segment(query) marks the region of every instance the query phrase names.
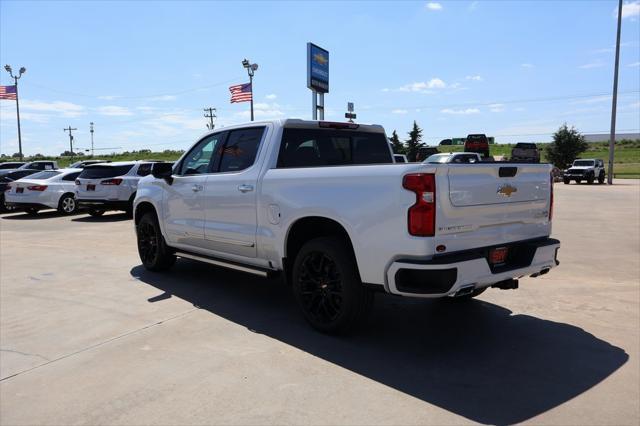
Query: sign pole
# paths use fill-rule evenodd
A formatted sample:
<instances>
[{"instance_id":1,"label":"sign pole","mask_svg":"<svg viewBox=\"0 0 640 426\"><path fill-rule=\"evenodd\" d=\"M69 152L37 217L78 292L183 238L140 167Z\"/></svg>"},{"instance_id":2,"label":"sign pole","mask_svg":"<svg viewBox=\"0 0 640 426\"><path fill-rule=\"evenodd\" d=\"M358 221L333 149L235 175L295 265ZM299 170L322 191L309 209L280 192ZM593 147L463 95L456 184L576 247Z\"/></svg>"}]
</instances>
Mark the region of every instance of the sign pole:
<instances>
[{"instance_id":1,"label":"sign pole","mask_svg":"<svg viewBox=\"0 0 640 426\"><path fill-rule=\"evenodd\" d=\"M322 120L324 120L324 93L320 93L319 95L320 101L319 109L320 115L319 119Z\"/></svg>"},{"instance_id":2,"label":"sign pole","mask_svg":"<svg viewBox=\"0 0 640 426\"><path fill-rule=\"evenodd\" d=\"M313 90L311 91L312 95L312 118L313 120L317 120L318 119L317 114L317 92Z\"/></svg>"}]
</instances>

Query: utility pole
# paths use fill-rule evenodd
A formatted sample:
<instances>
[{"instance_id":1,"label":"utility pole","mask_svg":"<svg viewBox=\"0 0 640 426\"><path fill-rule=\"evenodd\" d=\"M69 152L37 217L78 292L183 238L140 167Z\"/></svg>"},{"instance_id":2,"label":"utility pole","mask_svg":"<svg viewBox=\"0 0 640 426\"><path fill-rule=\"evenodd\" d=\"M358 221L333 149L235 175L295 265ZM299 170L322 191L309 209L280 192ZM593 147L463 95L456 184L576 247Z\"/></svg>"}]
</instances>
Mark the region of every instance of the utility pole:
<instances>
[{"instance_id":1,"label":"utility pole","mask_svg":"<svg viewBox=\"0 0 640 426\"><path fill-rule=\"evenodd\" d=\"M94 154L94 123L92 122L90 122L90 126L91 142L91 155L93 158Z\"/></svg>"},{"instance_id":2,"label":"utility pole","mask_svg":"<svg viewBox=\"0 0 640 426\"><path fill-rule=\"evenodd\" d=\"M214 123L214 118L218 118L215 114L216 110L216 108L208 107L210 108L204 108L205 113L204 116L205 118L209 118L210 122L210 123L206 125L209 130L213 130L215 126Z\"/></svg>"},{"instance_id":3,"label":"utility pole","mask_svg":"<svg viewBox=\"0 0 640 426\"><path fill-rule=\"evenodd\" d=\"M251 102L250 106L251 110L251 121L254 121L254 110L253 93L253 89L252 80L255 72L258 68L258 64L254 63L250 63L250 61L245 58L242 62L243 67L246 68L248 73L250 86L251 88L251 98L250 102Z\"/></svg>"},{"instance_id":4,"label":"utility pole","mask_svg":"<svg viewBox=\"0 0 640 426\"><path fill-rule=\"evenodd\" d=\"M74 156L73 147L73 138L72 131L77 130L77 128L71 128L70 126L67 128L63 129L63 131L67 132L68 130L69 135L70 149L72 160Z\"/></svg>"},{"instance_id":5,"label":"utility pole","mask_svg":"<svg viewBox=\"0 0 640 426\"><path fill-rule=\"evenodd\" d=\"M18 136L19 150L20 160L22 160L23 156L21 140L21 130L19 108L18 85L18 81L21 77L26 71L26 67L20 67L18 76L14 76L12 72L12 67L9 65L5 65L5 69L10 75L14 80L16 99L17 126L18 130Z\"/></svg>"},{"instance_id":6,"label":"utility pole","mask_svg":"<svg viewBox=\"0 0 640 426\"><path fill-rule=\"evenodd\" d=\"M612 102L611 125L609 147L609 158L607 182L611 186L613 182L613 166L614 160L615 138L616 117L617 101L618 77L621 30L622 8L623 4L622 0L619 0L618 9L617 35L616 44L613 90Z\"/></svg>"}]
</instances>

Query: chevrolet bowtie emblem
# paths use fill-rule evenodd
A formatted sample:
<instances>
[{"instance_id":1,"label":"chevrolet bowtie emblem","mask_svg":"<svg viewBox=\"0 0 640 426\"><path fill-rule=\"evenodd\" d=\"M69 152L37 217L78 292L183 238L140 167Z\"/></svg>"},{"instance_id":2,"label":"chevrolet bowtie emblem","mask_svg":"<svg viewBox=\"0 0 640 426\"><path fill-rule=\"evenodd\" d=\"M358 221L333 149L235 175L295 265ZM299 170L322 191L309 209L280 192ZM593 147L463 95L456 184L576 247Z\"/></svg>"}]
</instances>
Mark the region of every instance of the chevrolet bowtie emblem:
<instances>
[{"instance_id":1,"label":"chevrolet bowtie emblem","mask_svg":"<svg viewBox=\"0 0 640 426\"><path fill-rule=\"evenodd\" d=\"M513 193L517 192L517 188L508 184L506 184L502 186L497 190L497 193L504 197L510 197Z\"/></svg>"}]
</instances>

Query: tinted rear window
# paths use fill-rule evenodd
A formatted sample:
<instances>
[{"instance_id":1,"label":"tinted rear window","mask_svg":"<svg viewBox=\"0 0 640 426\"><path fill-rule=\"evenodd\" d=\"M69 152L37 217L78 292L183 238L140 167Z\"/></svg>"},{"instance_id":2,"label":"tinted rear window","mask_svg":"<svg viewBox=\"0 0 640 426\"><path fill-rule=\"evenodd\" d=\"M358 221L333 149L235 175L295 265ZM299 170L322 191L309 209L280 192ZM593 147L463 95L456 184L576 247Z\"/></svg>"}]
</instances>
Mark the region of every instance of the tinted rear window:
<instances>
[{"instance_id":1,"label":"tinted rear window","mask_svg":"<svg viewBox=\"0 0 640 426\"><path fill-rule=\"evenodd\" d=\"M48 179L56 176L60 174L60 172L54 171L43 171L30 175L29 178L32 179Z\"/></svg>"},{"instance_id":2,"label":"tinted rear window","mask_svg":"<svg viewBox=\"0 0 640 426\"><path fill-rule=\"evenodd\" d=\"M301 129L289 128L284 130L278 161L278 168L313 167L349 165L358 165L388 163L394 163L391 154L385 135L381 133L364 132L345 130Z\"/></svg>"},{"instance_id":3,"label":"tinted rear window","mask_svg":"<svg viewBox=\"0 0 640 426\"><path fill-rule=\"evenodd\" d=\"M127 174L131 169L134 165L108 166L89 166L83 169L83 170L80 174L79 178L90 179L107 178L121 176Z\"/></svg>"},{"instance_id":4,"label":"tinted rear window","mask_svg":"<svg viewBox=\"0 0 640 426\"><path fill-rule=\"evenodd\" d=\"M516 148L525 149L537 149L536 145L533 143L517 143L516 146Z\"/></svg>"}]
</instances>

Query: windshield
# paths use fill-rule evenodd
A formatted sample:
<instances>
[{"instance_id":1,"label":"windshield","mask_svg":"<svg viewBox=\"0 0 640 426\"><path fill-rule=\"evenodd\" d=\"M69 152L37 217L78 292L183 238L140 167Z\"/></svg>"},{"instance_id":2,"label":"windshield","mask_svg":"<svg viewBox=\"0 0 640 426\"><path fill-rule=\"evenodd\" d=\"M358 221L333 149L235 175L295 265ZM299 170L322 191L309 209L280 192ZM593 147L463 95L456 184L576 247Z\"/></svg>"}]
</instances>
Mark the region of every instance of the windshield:
<instances>
[{"instance_id":1,"label":"windshield","mask_svg":"<svg viewBox=\"0 0 640 426\"><path fill-rule=\"evenodd\" d=\"M592 160L576 160L575 162L574 160L573 166L580 167L585 167L594 166L594 161Z\"/></svg>"},{"instance_id":2,"label":"windshield","mask_svg":"<svg viewBox=\"0 0 640 426\"><path fill-rule=\"evenodd\" d=\"M451 155L449 154L435 154L430 156L423 162L428 163L446 163L448 159L449 159Z\"/></svg>"},{"instance_id":3,"label":"windshield","mask_svg":"<svg viewBox=\"0 0 640 426\"><path fill-rule=\"evenodd\" d=\"M133 166L133 163L128 165L111 166L109 165L97 165L89 166L85 167L79 177L85 179L89 179L108 178L120 176L127 174Z\"/></svg>"},{"instance_id":4,"label":"windshield","mask_svg":"<svg viewBox=\"0 0 640 426\"><path fill-rule=\"evenodd\" d=\"M60 172L56 171L43 171L30 175L29 178L32 179L38 179L40 180L49 179L56 176L60 174Z\"/></svg>"}]
</instances>

